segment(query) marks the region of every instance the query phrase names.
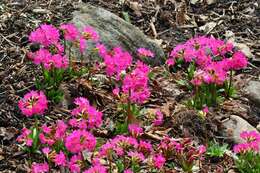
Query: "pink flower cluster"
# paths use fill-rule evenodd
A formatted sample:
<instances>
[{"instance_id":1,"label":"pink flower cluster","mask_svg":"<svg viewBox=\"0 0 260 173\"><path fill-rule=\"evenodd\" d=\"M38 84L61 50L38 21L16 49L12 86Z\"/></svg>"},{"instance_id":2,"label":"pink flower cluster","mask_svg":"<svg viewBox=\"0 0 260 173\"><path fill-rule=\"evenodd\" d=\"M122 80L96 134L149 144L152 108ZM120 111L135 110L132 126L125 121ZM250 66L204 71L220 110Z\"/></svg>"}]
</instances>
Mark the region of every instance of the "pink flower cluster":
<instances>
[{"instance_id":1,"label":"pink flower cluster","mask_svg":"<svg viewBox=\"0 0 260 173\"><path fill-rule=\"evenodd\" d=\"M255 131L245 131L241 133L240 136L244 141L245 139L245 142L240 144L235 145L233 149L235 153L243 154L244 153L251 151L258 153L259 152L260 140L260 133L259 133Z\"/></svg>"},{"instance_id":2,"label":"pink flower cluster","mask_svg":"<svg viewBox=\"0 0 260 173\"><path fill-rule=\"evenodd\" d=\"M121 74L124 71L132 64L132 56L128 53L129 52L123 51L121 47L117 47L113 48L113 50L109 52L106 49L104 45L100 44L98 44L97 47L99 54L103 59L106 66L106 72L109 77L115 75L117 80L120 80Z\"/></svg>"},{"instance_id":3,"label":"pink flower cluster","mask_svg":"<svg viewBox=\"0 0 260 173\"><path fill-rule=\"evenodd\" d=\"M170 66L174 65L177 61L182 60L187 63L194 62L198 68L192 83L197 86L203 83L209 84L214 83L218 85L222 85L225 80L227 76L227 72L230 70L238 70L242 69L246 67L248 62L246 56L240 51L236 51L231 43L227 42L227 43L221 40L210 37L200 36L202 37L197 37L189 40L183 44L178 45L171 51L170 56L166 63Z\"/></svg>"},{"instance_id":4,"label":"pink flower cluster","mask_svg":"<svg viewBox=\"0 0 260 173\"><path fill-rule=\"evenodd\" d=\"M62 68L64 69L68 67L68 59L64 53L64 48L60 41L60 34L58 29L52 25L43 24L37 29L30 34L29 39L32 43L37 43L41 45L41 47L38 51L29 54L29 58L31 58L35 64L39 65L39 63L43 65L45 69L49 70L54 67L59 69Z\"/></svg>"},{"instance_id":5,"label":"pink flower cluster","mask_svg":"<svg viewBox=\"0 0 260 173\"><path fill-rule=\"evenodd\" d=\"M143 133L143 129L137 124L129 124L128 127L129 132L132 136L136 138L141 136Z\"/></svg>"},{"instance_id":6,"label":"pink flower cluster","mask_svg":"<svg viewBox=\"0 0 260 173\"><path fill-rule=\"evenodd\" d=\"M77 107L72 110L71 114L77 118L78 116L79 118L79 120L75 119L71 119L69 123L71 126L76 127L83 129L88 128L88 129L96 127L100 127L102 123L102 112L97 111L94 107L90 105L88 100L86 98L80 97L78 98L76 98L74 102L77 106Z\"/></svg>"},{"instance_id":7,"label":"pink flower cluster","mask_svg":"<svg viewBox=\"0 0 260 173\"><path fill-rule=\"evenodd\" d=\"M81 152L85 150L92 151L95 149L96 144L96 140L94 136L90 133L85 130L74 130L73 132L66 137L65 141L65 145L68 151L69 151L72 153L77 153Z\"/></svg>"},{"instance_id":8,"label":"pink flower cluster","mask_svg":"<svg viewBox=\"0 0 260 173\"><path fill-rule=\"evenodd\" d=\"M16 140L17 140L17 142L21 143L25 142L26 146L30 147L31 145L32 147L33 142L32 138L30 136L32 132L32 131L26 128L23 128L21 133L22 134L18 136Z\"/></svg>"},{"instance_id":9,"label":"pink flower cluster","mask_svg":"<svg viewBox=\"0 0 260 173\"><path fill-rule=\"evenodd\" d=\"M30 59L37 65L42 64L45 69L49 70L54 67L58 69L65 69L69 66L68 57L66 56L66 52L64 52L64 47L69 47L66 45L66 41L77 43L76 45L78 45L81 53L84 53L86 46L86 41L90 39L94 41L99 41L99 35L92 27L86 26L81 34L74 24L67 23L69 24L62 24L59 29L51 25L44 24L34 31L30 33L29 40L33 43L40 44L40 49L32 54L32 52L28 54ZM64 37L64 41L61 39L60 30Z\"/></svg>"},{"instance_id":10,"label":"pink flower cluster","mask_svg":"<svg viewBox=\"0 0 260 173\"><path fill-rule=\"evenodd\" d=\"M18 106L22 112L26 117L30 117L34 115L42 115L47 108L47 106L48 102L46 97L42 91L30 91L29 93L25 94L25 96L18 102Z\"/></svg>"},{"instance_id":11,"label":"pink flower cluster","mask_svg":"<svg viewBox=\"0 0 260 173\"><path fill-rule=\"evenodd\" d=\"M150 92L148 86L149 77L148 76L150 69L149 71L149 67L140 61L138 61L135 68L131 73L126 75L123 81L122 90L124 94L128 96L133 103L143 104L150 96Z\"/></svg>"},{"instance_id":12,"label":"pink flower cluster","mask_svg":"<svg viewBox=\"0 0 260 173\"><path fill-rule=\"evenodd\" d=\"M48 163L44 162L46 163L33 163L32 166L32 173L45 173L49 172L49 167Z\"/></svg>"},{"instance_id":13,"label":"pink flower cluster","mask_svg":"<svg viewBox=\"0 0 260 173\"><path fill-rule=\"evenodd\" d=\"M153 120L153 125L155 126L159 126L163 124L163 115L161 111L159 110L158 109L155 113L156 118Z\"/></svg>"},{"instance_id":14,"label":"pink flower cluster","mask_svg":"<svg viewBox=\"0 0 260 173\"><path fill-rule=\"evenodd\" d=\"M85 125L79 125L80 124L85 124L75 118L79 126L73 126L66 124L63 120L59 120L54 124L48 125L44 124L36 130L39 131L39 143L36 144L41 150L44 155L57 166L66 167L72 172L79 173L84 168L85 168L82 164L83 159L82 154L83 151L93 152L96 146L96 139L86 128L93 128L101 125L102 121L102 113L97 111L94 107L90 106L89 102L86 98L80 97L75 99L75 103L78 107L72 110L72 116L78 116L80 115L86 118ZM27 147L31 147L33 143L32 134L32 130L24 128L21 135L16 139L20 143L24 143ZM49 168L47 163L41 163L32 165L32 171L36 173L48 172ZM98 170L106 172L105 167L99 164L93 164L93 166L84 172ZM38 97L36 98L33 103L38 103L39 99ZM61 148L59 147L64 146ZM35 106L35 104L32 105Z\"/></svg>"},{"instance_id":15,"label":"pink flower cluster","mask_svg":"<svg viewBox=\"0 0 260 173\"><path fill-rule=\"evenodd\" d=\"M144 48L138 48L137 51L138 56L142 58L142 57L147 58L145 57L149 57L153 58L154 57L154 53L148 49Z\"/></svg>"},{"instance_id":16,"label":"pink flower cluster","mask_svg":"<svg viewBox=\"0 0 260 173\"><path fill-rule=\"evenodd\" d=\"M125 160L130 160L132 164L134 164L143 165L148 163L149 166L156 169L161 169L164 165L166 161L166 159L160 152L158 153L153 150L153 146L148 142L141 140L138 141L136 138L119 135L113 139L102 145L98 153L97 158L111 158L115 159L119 158ZM126 168L125 172L131 172L131 169Z\"/></svg>"}]
</instances>

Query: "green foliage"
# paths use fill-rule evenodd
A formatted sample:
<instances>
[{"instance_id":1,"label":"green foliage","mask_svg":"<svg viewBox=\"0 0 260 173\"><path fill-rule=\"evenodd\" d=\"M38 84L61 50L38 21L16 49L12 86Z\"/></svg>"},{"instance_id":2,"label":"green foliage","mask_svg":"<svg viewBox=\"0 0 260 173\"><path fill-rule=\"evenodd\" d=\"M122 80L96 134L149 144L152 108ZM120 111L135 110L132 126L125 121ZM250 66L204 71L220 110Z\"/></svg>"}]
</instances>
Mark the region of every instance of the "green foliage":
<instances>
[{"instance_id":1,"label":"green foliage","mask_svg":"<svg viewBox=\"0 0 260 173\"><path fill-rule=\"evenodd\" d=\"M239 172L244 173L260 173L260 153L258 153L251 151L249 151L242 154L242 152L238 157L235 162L236 166L239 171Z\"/></svg>"},{"instance_id":2,"label":"green foliage","mask_svg":"<svg viewBox=\"0 0 260 173\"><path fill-rule=\"evenodd\" d=\"M210 141L207 149L207 155L209 155L211 157L223 157L225 153L227 150L228 146L227 144L221 145L219 143L211 141L211 143Z\"/></svg>"},{"instance_id":3,"label":"green foliage","mask_svg":"<svg viewBox=\"0 0 260 173\"><path fill-rule=\"evenodd\" d=\"M114 132L114 135L123 134L128 132L128 124L126 121L122 123L121 122L117 122L116 124L116 128Z\"/></svg>"}]
</instances>

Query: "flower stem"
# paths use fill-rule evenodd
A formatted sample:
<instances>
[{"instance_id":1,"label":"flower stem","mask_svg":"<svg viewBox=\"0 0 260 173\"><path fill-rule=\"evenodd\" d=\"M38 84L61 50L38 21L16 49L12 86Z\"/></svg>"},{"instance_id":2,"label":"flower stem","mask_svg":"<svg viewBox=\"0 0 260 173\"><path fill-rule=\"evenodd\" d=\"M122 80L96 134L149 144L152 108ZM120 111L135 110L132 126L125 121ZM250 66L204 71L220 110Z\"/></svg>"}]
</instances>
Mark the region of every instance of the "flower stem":
<instances>
[{"instance_id":1,"label":"flower stem","mask_svg":"<svg viewBox=\"0 0 260 173\"><path fill-rule=\"evenodd\" d=\"M231 69L230 74L230 76L228 86L227 97L228 99L231 95L230 92L232 84L233 73Z\"/></svg>"}]
</instances>

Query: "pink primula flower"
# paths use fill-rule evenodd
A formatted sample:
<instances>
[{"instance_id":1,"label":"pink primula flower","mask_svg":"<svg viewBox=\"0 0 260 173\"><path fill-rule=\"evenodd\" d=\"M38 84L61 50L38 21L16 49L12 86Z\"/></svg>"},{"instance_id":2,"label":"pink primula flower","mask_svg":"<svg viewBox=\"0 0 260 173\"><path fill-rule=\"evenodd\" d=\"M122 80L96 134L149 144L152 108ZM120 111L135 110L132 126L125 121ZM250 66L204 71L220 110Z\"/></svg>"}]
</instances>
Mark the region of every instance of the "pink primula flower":
<instances>
[{"instance_id":1,"label":"pink primula flower","mask_svg":"<svg viewBox=\"0 0 260 173\"><path fill-rule=\"evenodd\" d=\"M72 115L77 117L79 116L85 120L86 120L86 122L87 128L100 127L100 126L102 123L102 112L97 111L94 107L90 105L88 100L86 98L80 97L78 98L76 98L74 102L77 106L77 107L73 109L71 113Z\"/></svg>"},{"instance_id":2,"label":"pink primula flower","mask_svg":"<svg viewBox=\"0 0 260 173\"><path fill-rule=\"evenodd\" d=\"M49 167L48 163L34 163L33 162L32 167L31 169L32 173L45 173L49 172Z\"/></svg>"},{"instance_id":3,"label":"pink primula flower","mask_svg":"<svg viewBox=\"0 0 260 173\"><path fill-rule=\"evenodd\" d=\"M156 117L153 121L153 125L155 126L159 126L163 124L163 115L161 111L159 110L158 109L155 113Z\"/></svg>"},{"instance_id":4,"label":"pink primula flower","mask_svg":"<svg viewBox=\"0 0 260 173\"><path fill-rule=\"evenodd\" d=\"M61 28L64 32L64 38L69 41L74 41L78 38L79 34L79 32L75 25L73 24L63 24L60 26L60 30Z\"/></svg>"},{"instance_id":5,"label":"pink primula flower","mask_svg":"<svg viewBox=\"0 0 260 173\"><path fill-rule=\"evenodd\" d=\"M22 112L25 116L30 117L34 115L40 115L44 113L44 112L47 108L47 104L48 102L46 97L42 91L31 91L25 95L20 101L19 99L18 106Z\"/></svg>"},{"instance_id":6,"label":"pink primula flower","mask_svg":"<svg viewBox=\"0 0 260 173\"><path fill-rule=\"evenodd\" d=\"M96 33L95 29L89 26L88 26L84 28L83 31L82 36L83 34L84 39L89 40L90 39L94 41L99 41L99 36L97 32Z\"/></svg>"},{"instance_id":7,"label":"pink primula flower","mask_svg":"<svg viewBox=\"0 0 260 173\"><path fill-rule=\"evenodd\" d=\"M66 166L66 158L65 154L61 151L60 150L59 154L56 154L54 159L54 163L58 166L64 166L62 167Z\"/></svg>"},{"instance_id":8,"label":"pink primula flower","mask_svg":"<svg viewBox=\"0 0 260 173\"><path fill-rule=\"evenodd\" d=\"M59 41L60 33L59 35L59 30L52 25L42 24L44 25L42 25L30 34L29 39L31 42L36 43L42 44L43 46L48 47L49 45L57 43Z\"/></svg>"},{"instance_id":9,"label":"pink primula flower","mask_svg":"<svg viewBox=\"0 0 260 173\"><path fill-rule=\"evenodd\" d=\"M137 51L138 56L141 57L154 57L154 53L151 51L145 48L138 48Z\"/></svg>"},{"instance_id":10,"label":"pink primula flower","mask_svg":"<svg viewBox=\"0 0 260 173\"><path fill-rule=\"evenodd\" d=\"M155 168L160 169L162 168L166 161L166 160L161 154L157 154L153 156L152 160Z\"/></svg>"},{"instance_id":11,"label":"pink primula flower","mask_svg":"<svg viewBox=\"0 0 260 173\"><path fill-rule=\"evenodd\" d=\"M65 145L67 149L67 150L73 153L78 153L84 151L82 150L86 150L91 151L95 149L96 143L96 139L91 133L84 130L74 130L73 132L66 137L65 141Z\"/></svg>"},{"instance_id":12,"label":"pink primula flower","mask_svg":"<svg viewBox=\"0 0 260 173\"><path fill-rule=\"evenodd\" d=\"M143 133L143 129L137 124L129 124L128 127L129 132L132 136L136 138L142 135Z\"/></svg>"},{"instance_id":13,"label":"pink primula flower","mask_svg":"<svg viewBox=\"0 0 260 173\"><path fill-rule=\"evenodd\" d=\"M124 94L128 95L128 96L133 103L143 104L149 97L150 95L150 91L148 87L148 83L149 79L148 75L149 73L149 67L141 62L139 61L138 60L136 67L132 72L132 73L126 75L123 81L123 83L122 90Z\"/></svg>"}]
</instances>

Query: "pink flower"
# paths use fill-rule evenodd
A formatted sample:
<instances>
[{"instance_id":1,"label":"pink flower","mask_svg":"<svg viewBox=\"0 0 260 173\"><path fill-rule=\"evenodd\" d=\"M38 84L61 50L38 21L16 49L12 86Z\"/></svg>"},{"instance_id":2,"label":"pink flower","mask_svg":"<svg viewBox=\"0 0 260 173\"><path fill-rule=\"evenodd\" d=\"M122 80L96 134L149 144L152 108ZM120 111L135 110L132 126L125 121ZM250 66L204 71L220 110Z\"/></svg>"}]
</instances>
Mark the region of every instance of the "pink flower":
<instances>
[{"instance_id":1,"label":"pink flower","mask_svg":"<svg viewBox=\"0 0 260 173\"><path fill-rule=\"evenodd\" d=\"M121 47L116 47L109 53L100 53L100 55L104 60L104 62L106 66L106 71L107 75L111 77L111 76L116 75L116 79L119 80L120 78L121 73L129 67L132 63L132 59L131 55L127 52L123 51Z\"/></svg>"},{"instance_id":2,"label":"pink flower","mask_svg":"<svg viewBox=\"0 0 260 173\"><path fill-rule=\"evenodd\" d=\"M16 140L16 141L20 143L25 142L27 146L32 146L32 140L29 136L32 132L32 131L26 128L23 128L22 131L21 135L18 136Z\"/></svg>"},{"instance_id":3,"label":"pink flower","mask_svg":"<svg viewBox=\"0 0 260 173\"><path fill-rule=\"evenodd\" d=\"M86 150L91 151L95 149L96 143L96 139L91 133L84 130L74 130L73 132L66 137L65 141L65 145L68 151L72 152L73 153L78 153L84 150Z\"/></svg>"},{"instance_id":4,"label":"pink flower","mask_svg":"<svg viewBox=\"0 0 260 173\"><path fill-rule=\"evenodd\" d=\"M74 116L79 116L84 119L87 126L87 128L99 127L102 123L102 112L97 111L94 107L90 105L88 100L86 98L80 97L78 98L76 98L74 102L77 106L77 107L72 110L71 114Z\"/></svg>"},{"instance_id":5,"label":"pink flower","mask_svg":"<svg viewBox=\"0 0 260 173\"><path fill-rule=\"evenodd\" d=\"M137 124L129 124L128 127L129 132L132 136L136 138L142 135L143 133L143 129Z\"/></svg>"},{"instance_id":6,"label":"pink flower","mask_svg":"<svg viewBox=\"0 0 260 173\"><path fill-rule=\"evenodd\" d=\"M63 139L65 136L66 130L68 126L63 122L65 121L59 120L58 119L55 135L54 136L56 140Z\"/></svg>"},{"instance_id":7,"label":"pink flower","mask_svg":"<svg viewBox=\"0 0 260 173\"><path fill-rule=\"evenodd\" d=\"M153 163L155 168L160 169L162 168L166 161L166 160L161 154L157 154L153 156Z\"/></svg>"},{"instance_id":8,"label":"pink flower","mask_svg":"<svg viewBox=\"0 0 260 173\"><path fill-rule=\"evenodd\" d=\"M201 155L205 153L206 151L206 147L204 145L200 145L198 148L199 155Z\"/></svg>"},{"instance_id":9,"label":"pink flower","mask_svg":"<svg viewBox=\"0 0 260 173\"><path fill-rule=\"evenodd\" d=\"M51 151L52 150L48 147L44 147L42 150L42 153L48 157L48 156Z\"/></svg>"},{"instance_id":10,"label":"pink flower","mask_svg":"<svg viewBox=\"0 0 260 173\"><path fill-rule=\"evenodd\" d=\"M256 141L260 143L260 133L259 133L256 131L243 131L240 135L240 137L248 142Z\"/></svg>"},{"instance_id":11,"label":"pink flower","mask_svg":"<svg viewBox=\"0 0 260 173\"><path fill-rule=\"evenodd\" d=\"M44 133L49 134L51 133L51 128L49 127L45 124L44 125L43 124L41 128Z\"/></svg>"},{"instance_id":12,"label":"pink flower","mask_svg":"<svg viewBox=\"0 0 260 173\"><path fill-rule=\"evenodd\" d=\"M47 47L52 44L57 43L59 41L60 33L59 35L59 30L52 25L42 24L44 25L42 25L30 34L29 39L31 42L36 43L42 44L43 46Z\"/></svg>"},{"instance_id":13,"label":"pink flower","mask_svg":"<svg viewBox=\"0 0 260 173\"><path fill-rule=\"evenodd\" d=\"M60 30L61 28L64 32L64 38L69 41L74 41L78 38L79 34L78 30L74 24L64 24L60 26Z\"/></svg>"},{"instance_id":14,"label":"pink flower","mask_svg":"<svg viewBox=\"0 0 260 173\"><path fill-rule=\"evenodd\" d=\"M137 51L138 56L141 57L154 57L154 53L151 51L145 48L138 48Z\"/></svg>"},{"instance_id":15,"label":"pink flower","mask_svg":"<svg viewBox=\"0 0 260 173\"><path fill-rule=\"evenodd\" d=\"M114 91L112 91L115 96L119 96L120 89L118 87L114 89L112 90Z\"/></svg>"},{"instance_id":16,"label":"pink flower","mask_svg":"<svg viewBox=\"0 0 260 173\"><path fill-rule=\"evenodd\" d=\"M107 171L106 167L103 166L99 164L97 164L93 166L89 168L89 169L84 171L83 173L107 173Z\"/></svg>"},{"instance_id":17,"label":"pink flower","mask_svg":"<svg viewBox=\"0 0 260 173\"><path fill-rule=\"evenodd\" d=\"M153 149L151 144L148 142L140 140L138 147L138 151L143 153L144 154L150 154L151 153Z\"/></svg>"},{"instance_id":18,"label":"pink flower","mask_svg":"<svg viewBox=\"0 0 260 173\"><path fill-rule=\"evenodd\" d=\"M132 173L134 172L130 169L126 169L125 171L124 169L124 173Z\"/></svg>"},{"instance_id":19,"label":"pink flower","mask_svg":"<svg viewBox=\"0 0 260 173\"><path fill-rule=\"evenodd\" d=\"M104 44L97 43L99 44L96 45L96 49L97 49L99 54L101 57L105 57L107 54L107 50Z\"/></svg>"},{"instance_id":20,"label":"pink flower","mask_svg":"<svg viewBox=\"0 0 260 173\"><path fill-rule=\"evenodd\" d=\"M246 57L243 52L239 51L238 51L234 53L230 61L230 67L235 70L239 70L246 67L248 63L248 61Z\"/></svg>"},{"instance_id":21,"label":"pink flower","mask_svg":"<svg viewBox=\"0 0 260 173\"><path fill-rule=\"evenodd\" d=\"M47 108L47 104L48 102L46 97L42 91L31 91L25 95L20 101L19 99L18 106L22 112L25 116L30 117L34 115L40 115L44 113L44 112Z\"/></svg>"},{"instance_id":22,"label":"pink flower","mask_svg":"<svg viewBox=\"0 0 260 173\"><path fill-rule=\"evenodd\" d=\"M48 163L33 163L32 166L31 171L32 169L32 173L45 173L49 172L49 167Z\"/></svg>"},{"instance_id":23,"label":"pink flower","mask_svg":"<svg viewBox=\"0 0 260 173\"><path fill-rule=\"evenodd\" d=\"M148 86L149 76L148 78L149 71L149 67L141 62L139 61L138 60L136 67L132 72L132 73L126 75L123 81L123 83L122 90L124 94L128 95L128 96L133 103L143 104L149 97L150 96L150 92Z\"/></svg>"},{"instance_id":24,"label":"pink flower","mask_svg":"<svg viewBox=\"0 0 260 173\"><path fill-rule=\"evenodd\" d=\"M96 33L95 29L89 26L85 27L83 30L83 34L82 32L83 37L87 40L90 39L94 41L99 41L99 36L97 32Z\"/></svg>"},{"instance_id":25,"label":"pink flower","mask_svg":"<svg viewBox=\"0 0 260 173\"><path fill-rule=\"evenodd\" d=\"M170 58L166 60L166 64L169 66L174 66L175 62L173 58Z\"/></svg>"},{"instance_id":26,"label":"pink flower","mask_svg":"<svg viewBox=\"0 0 260 173\"><path fill-rule=\"evenodd\" d=\"M66 69L68 67L69 63L67 56L61 56L60 54L56 54L50 57L46 57L43 61L43 64L45 69L49 70L53 67L57 68L58 69Z\"/></svg>"},{"instance_id":27,"label":"pink flower","mask_svg":"<svg viewBox=\"0 0 260 173\"><path fill-rule=\"evenodd\" d=\"M54 163L58 166L66 166L66 156L65 155L61 150L58 155L57 153L54 159Z\"/></svg>"},{"instance_id":28,"label":"pink flower","mask_svg":"<svg viewBox=\"0 0 260 173\"><path fill-rule=\"evenodd\" d=\"M83 54L87 46L86 40L84 38L80 38L79 41L79 48L81 53Z\"/></svg>"},{"instance_id":29,"label":"pink flower","mask_svg":"<svg viewBox=\"0 0 260 173\"><path fill-rule=\"evenodd\" d=\"M157 110L155 114L156 116L156 117L153 122L154 127L155 126L159 126L163 124L163 115L160 110Z\"/></svg>"},{"instance_id":30,"label":"pink flower","mask_svg":"<svg viewBox=\"0 0 260 173\"><path fill-rule=\"evenodd\" d=\"M44 49L43 48L39 49L35 54L32 54L32 59L35 64L38 65L42 63L47 59L50 59L52 55L51 54L47 49Z\"/></svg>"},{"instance_id":31,"label":"pink flower","mask_svg":"<svg viewBox=\"0 0 260 173\"><path fill-rule=\"evenodd\" d=\"M70 160L68 164L68 169L69 167L70 172L75 173L80 173L81 167L80 169L80 164L79 164L82 160L82 159L81 155L73 155Z\"/></svg>"},{"instance_id":32,"label":"pink flower","mask_svg":"<svg viewBox=\"0 0 260 173\"><path fill-rule=\"evenodd\" d=\"M135 151L131 151L126 154L131 158L132 161L136 163L143 162L145 158L143 154Z\"/></svg>"}]
</instances>

